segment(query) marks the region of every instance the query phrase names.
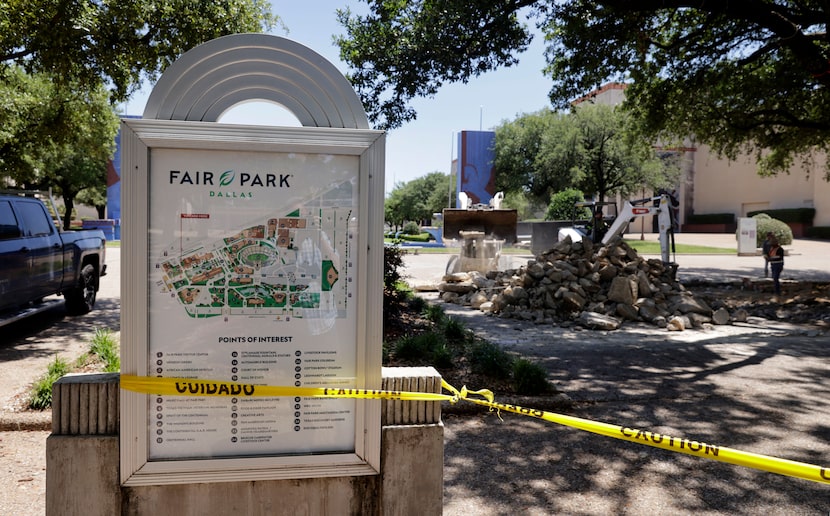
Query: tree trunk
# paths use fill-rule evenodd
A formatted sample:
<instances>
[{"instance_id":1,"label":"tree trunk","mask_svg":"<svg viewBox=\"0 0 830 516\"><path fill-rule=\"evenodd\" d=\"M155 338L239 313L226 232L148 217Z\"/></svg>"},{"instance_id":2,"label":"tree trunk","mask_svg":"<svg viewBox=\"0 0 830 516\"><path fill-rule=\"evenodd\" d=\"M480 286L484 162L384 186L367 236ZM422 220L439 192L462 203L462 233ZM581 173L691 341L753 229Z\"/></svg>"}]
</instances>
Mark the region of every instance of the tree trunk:
<instances>
[{"instance_id":1,"label":"tree trunk","mask_svg":"<svg viewBox=\"0 0 830 516\"><path fill-rule=\"evenodd\" d=\"M64 195L63 198L65 207L65 211L63 223L63 229L68 230L71 228L72 212L74 208L74 198Z\"/></svg>"}]
</instances>

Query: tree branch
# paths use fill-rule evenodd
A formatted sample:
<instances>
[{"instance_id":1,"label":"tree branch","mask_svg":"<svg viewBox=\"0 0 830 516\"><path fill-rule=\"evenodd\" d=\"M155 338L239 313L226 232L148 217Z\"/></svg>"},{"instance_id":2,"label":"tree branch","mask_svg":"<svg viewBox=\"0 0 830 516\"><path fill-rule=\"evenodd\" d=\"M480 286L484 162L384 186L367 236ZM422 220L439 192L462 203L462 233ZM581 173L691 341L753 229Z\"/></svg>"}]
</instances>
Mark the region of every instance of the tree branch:
<instances>
[{"instance_id":1,"label":"tree branch","mask_svg":"<svg viewBox=\"0 0 830 516\"><path fill-rule=\"evenodd\" d=\"M824 86L830 87L830 61L818 46L802 31L802 26L809 26L821 21L816 11L798 13L789 11L780 6L759 0L734 0L726 2L722 0L700 0L696 1L684 0L604 0L600 3L610 8L630 12L649 12L668 9L694 9L715 14L720 14L735 20L742 20L772 32L780 39L780 45L791 50L806 72L812 75L813 79Z\"/></svg>"},{"instance_id":2,"label":"tree branch","mask_svg":"<svg viewBox=\"0 0 830 516\"><path fill-rule=\"evenodd\" d=\"M11 53L10 54L0 55L0 62L13 61L33 54L33 52L25 49L20 51Z\"/></svg>"}]
</instances>

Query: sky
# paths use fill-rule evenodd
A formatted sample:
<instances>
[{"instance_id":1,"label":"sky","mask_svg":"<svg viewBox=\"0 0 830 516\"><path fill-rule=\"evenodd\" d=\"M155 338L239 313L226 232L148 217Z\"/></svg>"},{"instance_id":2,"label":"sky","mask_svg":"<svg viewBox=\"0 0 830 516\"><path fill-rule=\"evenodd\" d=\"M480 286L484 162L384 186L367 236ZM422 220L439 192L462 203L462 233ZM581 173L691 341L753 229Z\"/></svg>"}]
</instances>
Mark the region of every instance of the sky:
<instances>
[{"instance_id":1,"label":"sky","mask_svg":"<svg viewBox=\"0 0 830 516\"><path fill-rule=\"evenodd\" d=\"M493 129L502 122L513 120L519 115L536 111L549 106L550 80L543 76L544 61L544 41L537 31L536 36L527 51L519 55L520 63L516 66L497 70L472 79L466 84L447 84L432 98L414 100L412 105L417 112L417 119L387 133L385 187L387 194L396 184L407 182L435 171L449 174L452 161L457 155L457 141L460 131ZM347 0L312 0L304 2L293 0L272 0L272 11L280 17L289 32L277 28L271 33L291 39L312 49L326 58L345 74L349 68L338 58L339 49L332 42L332 35L346 34L335 18L335 10L347 6L358 13L367 11L365 3ZM266 103L247 103L235 107L223 115L219 122L261 125L299 125L283 108ZM141 115L152 87L149 83L122 106L126 115Z\"/></svg>"}]
</instances>

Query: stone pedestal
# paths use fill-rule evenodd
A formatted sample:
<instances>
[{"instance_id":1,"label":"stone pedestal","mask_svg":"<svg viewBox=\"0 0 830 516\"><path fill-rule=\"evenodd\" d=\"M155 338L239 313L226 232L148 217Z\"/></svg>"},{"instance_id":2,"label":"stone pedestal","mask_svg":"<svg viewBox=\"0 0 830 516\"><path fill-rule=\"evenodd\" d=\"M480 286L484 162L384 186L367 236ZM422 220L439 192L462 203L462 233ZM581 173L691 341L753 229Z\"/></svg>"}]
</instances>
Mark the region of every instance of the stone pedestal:
<instances>
[{"instance_id":1,"label":"stone pedestal","mask_svg":"<svg viewBox=\"0 0 830 516\"><path fill-rule=\"evenodd\" d=\"M119 480L119 374L69 375L60 379L53 388L53 431L47 441L47 479L46 514L91 516L179 514L186 515L266 514L363 515L440 515L442 511L443 473L443 426L440 420L440 402L384 400L382 411L381 471L379 475L282 480L122 487ZM383 368L382 389L422 392L441 392L441 377L433 368Z\"/></svg>"}]
</instances>

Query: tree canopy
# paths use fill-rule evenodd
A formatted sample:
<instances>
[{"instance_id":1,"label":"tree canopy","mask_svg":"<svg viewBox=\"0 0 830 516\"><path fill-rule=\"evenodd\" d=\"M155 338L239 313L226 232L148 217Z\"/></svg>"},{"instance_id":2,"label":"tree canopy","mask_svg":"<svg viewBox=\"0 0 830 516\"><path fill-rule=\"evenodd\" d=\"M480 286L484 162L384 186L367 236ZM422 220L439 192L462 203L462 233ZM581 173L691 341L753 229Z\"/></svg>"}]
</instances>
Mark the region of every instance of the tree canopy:
<instances>
[{"instance_id":1,"label":"tree canopy","mask_svg":"<svg viewBox=\"0 0 830 516\"><path fill-rule=\"evenodd\" d=\"M114 100L123 101L143 77L153 79L180 55L197 44L228 34L269 30L278 20L270 11L270 4L265 0L231 0L220 2L201 2L189 0L155 0L91 1L71 0L57 2L50 0L0 0L0 65L16 64L25 68L27 72L49 72L58 81L67 80L80 87L93 87L103 81L111 87Z\"/></svg>"},{"instance_id":2,"label":"tree canopy","mask_svg":"<svg viewBox=\"0 0 830 516\"><path fill-rule=\"evenodd\" d=\"M512 122L505 122L496 129L495 160L497 188L509 191L523 190L535 201L548 204L556 193L573 187L588 195L595 195L601 203L611 193L619 193L626 196L643 188L656 189L672 185L680 173L674 160L658 157L650 141L641 138L630 129L631 118L617 108L600 104L585 103L569 114L546 110L521 116Z\"/></svg>"},{"instance_id":3,"label":"tree canopy","mask_svg":"<svg viewBox=\"0 0 830 516\"><path fill-rule=\"evenodd\" d=\"M109 94L102 84L90 90L57 81L47 74L27 74L17 66L0 72L0 146L0 164L4 177L18 187L41 189L55 188L63 197L67 209L64 226L68 228L75 195L87 188L106 186L106 167L113 150L115 136L118 129L118 119L109 102Z\"/></svg>"},{"instance_id":4,"label":"tree canopy","mask_svg":"<svg viewBox=\"0 0 830 516\"><path fill-rule=\"evenodd\" d=\"M763 174L787 171L796 159L809 159L813 150L827 150L830 133L830 47L827 30L830 8L827 3L784 0L688 1L654 0L448 0L441 2L379 0L369 2L370 13L362 17L343 10L339 17L348 34L338 39L343 60L351 67L350 76L374 123L381 128L395 128L417 116L408 103L414 98L433 95L444 82L464 81L498 67L514 65L533 35L528 24L535 23L546 36L552 107L559 109L608 81L628 82L626 105L637 117L645 134L669 142L692 136L730 158L745 150L757 154Z\"/></svg>"},{"instance_id":5,"label":"tree canopy","mask_svg":"<svg viewBox=\"0 0 830 516\"><path fill-rule=\"evenodd\" d=\"M404 183L398 183L385 200L384 209L386 222L396 227L401 227L407 221L419 221L431 219L434 213L439 213L447 206L449 194L449 182L451 178L446 174L436 171Z\"/></svg>"},{"instance_id":6,"label":"tree canopy","mask_svg":"<svg viewBox=\"0 0 830 516\"><path fill-rule=\"evenodd\" d=\"M62 195L67 208L66 226L75 195L89 188L103 189L106 184L106 163L112 153L118 122L112 104L126 99L143 79L153 79L184 52L201 43L227 34L268 30L278 22L266 0L229 0L221 2L196 2L189 0L62 1L42 0L0 0L0 165L4 179L19 187L42 188L55 187ZM88 192L88 199L101 199L100 192Z\"/></svg>"}]
</instances>

